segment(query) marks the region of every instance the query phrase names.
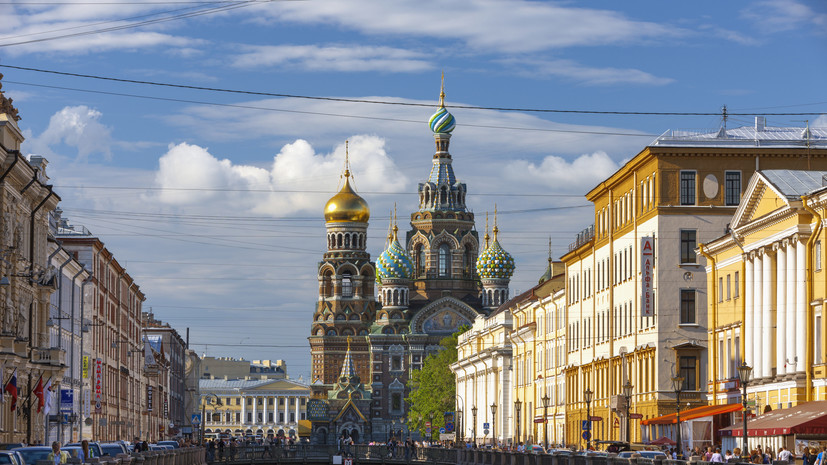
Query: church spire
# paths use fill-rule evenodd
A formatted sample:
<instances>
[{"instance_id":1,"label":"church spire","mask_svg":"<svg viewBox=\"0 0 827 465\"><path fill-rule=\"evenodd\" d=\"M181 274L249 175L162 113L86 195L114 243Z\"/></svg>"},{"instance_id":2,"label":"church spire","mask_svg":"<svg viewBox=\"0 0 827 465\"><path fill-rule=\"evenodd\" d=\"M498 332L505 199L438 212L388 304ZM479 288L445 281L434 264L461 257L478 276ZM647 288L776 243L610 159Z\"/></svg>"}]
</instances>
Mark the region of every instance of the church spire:
<instances>
[{"instance_id":1,"label":"church spire","mask_svg":"<svg viewBox=\"0 0 827 465\"><path fill-rule=\"evenodd\" d=\"M351 352L351 341L352 339L349 335L347 338L347 350L345 358L341 369L340 378L349 378L347 379L358 377L354 366L352 357Z\"/></svg>"},{"instance_id":2,"label":"church spire","mask_svg":"<svg viewBox=\"0 0 827 465\"><path fill-rule=\"evenodd\" d=\"M484 246L483 250L487 249L489 246L490 237L488 232L489 230L489 219L488 212L486 212L485 235L484 233Z\"/></svg>"}]
</instances>

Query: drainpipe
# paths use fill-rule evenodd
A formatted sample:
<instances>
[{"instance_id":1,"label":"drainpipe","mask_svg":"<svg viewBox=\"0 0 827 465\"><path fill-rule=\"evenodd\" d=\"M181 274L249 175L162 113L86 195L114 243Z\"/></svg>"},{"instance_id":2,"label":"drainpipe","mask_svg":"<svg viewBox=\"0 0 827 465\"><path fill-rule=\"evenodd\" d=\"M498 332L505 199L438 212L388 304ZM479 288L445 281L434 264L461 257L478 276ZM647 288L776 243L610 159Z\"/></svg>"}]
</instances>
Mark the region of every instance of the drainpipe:
<instances>
[{"instance_id":1,"label":"drainpipe","mask_svg":"<svg viewBox=\"0 0 827 465\"><path fill-rule=\"evenodd\" d=\"M8 175L19 160L20 156L21 156L19 151L15 150L10 150L6 152L13 155L14 153L14 158L9 166L6 170L1 176L0 174L0 182L3 182L7 176Z\"/></svg>"},{"instance_id":2,"label":"drainpipe","mask_svg":"<svg viewBox=\"0 0 827 465\"><path fill-rule=\"evenodd\" d=\"M714 257L707 252L704 244L699 244L698 252L706 258L711 268L711 294L712 308L710 326L711 332L710 349L711 353L712 368L711 373L713 405L717 405L717 393L718 389L717 374L718 357L717 350L717 313L718 309L717 286L717 275L716 262Z\"/></svg>"},{"instance_id":3,"label":"drainpipe","mask_svg":"<svg viewBox=\"0 0 827 465\"><path fill-rule=\"evenodd\" d=\"M816 224L814 229L808 240L806 249L807 257L806 261L809 274L809 279L805 279L805 283L806 289L805 293L806 299L805 305L807 305L805 327L808 321L811 325L813 321L812 313L813 309L810 303L813 300L814 284L813 256L812 252L814 244L821 232L823 219L808 203L811 197L806 195L802 197L802 207L815 218ZM805 384L806 388L805 401L812 401L812 374L814 335L813 329L811 326L806 335L805 368L806 379Z\"/></svg>"}]
</instances>

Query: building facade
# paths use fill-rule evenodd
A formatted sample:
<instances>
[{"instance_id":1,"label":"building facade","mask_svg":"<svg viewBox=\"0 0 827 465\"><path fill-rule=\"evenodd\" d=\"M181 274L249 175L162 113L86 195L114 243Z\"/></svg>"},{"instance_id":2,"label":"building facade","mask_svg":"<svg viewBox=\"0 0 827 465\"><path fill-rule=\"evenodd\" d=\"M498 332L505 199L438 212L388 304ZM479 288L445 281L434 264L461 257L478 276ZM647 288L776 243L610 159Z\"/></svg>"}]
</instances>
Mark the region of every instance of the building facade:
<instances>
[{"instance_id":1,"label":"building facade","mask_svg":"<svg viewBox=\"0 0 827 465\"><path fill-rule=\"evenodd\" d=\"M50 300L59 281L49 266L49 213L55 209L60 199L53 191L45 172L45 159L37 167L19 152L24 138L16 122L20 119L11 101L0 90L0 211L2 215L2 228L0 232L0 288L0 371L3 385L2 400L0 407L0 441L7 443L41 441L45 436L45 411L38 407L38 397L33 394L40 383L45 383L50 379L61 382L66 368L66 349L54 346L47 323L50 315Z\"/></svg>"},{"instance_id":2,"label":"building facade","mask_svg":"<svg viewBox=\"0 0 827 465\"><path fill-rule=\"evenodd\" d=\"M567 266L568 346L567 402L572 412L566 436L581 437L583 421L589 415L598 419L591 422L593 439L626 439L627 411L648 420L675 411L676 397L672 378L680 378L681 407L706 405L709 382L707 361L717 358L717 345L708 346L707 286L703 258L697 258L694 248L725 233L740 202L744 184L756 169L799 168L824 165L826 153L814 146L811 130L767 127L764 118L756 118L755 126L696 133L672 131L665 133L586 195L594 204L594 226L583 232L563 258ZM639 417L629 420L631 441L651 438L649 428L639 429ZM631 404L627 410L622 386L632 385ZM585 403L586 390L591 392L591 402ZM656 433L669 435L675 432L660 430ZM692 444L684 437L684 449Z\"/></svg>"},{"instance_id":3,"label":"building facade","mask_svg":"<svg viewBox=\"0 0 827 465\"><path fill-rule=\"evenodd\" d=\"M747 391L751 414L758 415L769 409L789 408L808 401L827 400L827 372L825 368L825 322L823 303L826 294L824 274L824 222L827 197L827 171L768 169L756 172L750 180L740 204L731 220L729 233L699 246L699 254L707 258L707 280L710 329L708 345L717 349L710 358L708 395L714 404L740 403L742 386L738 383L738 368L743 362L753 368ZM812 135L827 149L827 130Z\"/></svg>"},{"instance_id":4,"label":"building facade","mask_svg":"<svg viewBox=\"0 0 827 465\"><path fill-rule=\"evenodd\" d=\"M167 380L165 384L169 386L160 399L162 420L167 427L166 435L175 436L182 432L182 428L191 424L191 417L185 416L186 376L185 369L187 344L176 330L167 323L156 319L154 313L150 312L142 312L142 331L144 340L163 355L168 363Z\"/></svg>"},{"instance_id":5,"label":"building facade","mask_svg":"<svg viewBox=\"0 0 827 465\"><path fill-rule=\"evenodd\" d=\"M463 326L469 326L479 314L487 313L508 300L508 283L513 270L513 260L496 243L485 258L481 255L473 213L466 208L466 185L458 181L453 170L449 142L456 121L444 106L444 95L441 91L439 107L428 123L437 145L428 179L419 185L419 209L410 215L410 228L400 241L397 222L392 221L387 248L374 264L365 248L370 211L368 204L352 189L349 168L345 168L343 189L324 206L328 249L318 267L319 297L311 328L312 388L314 399L326 400L340 383L341 368L348 353L356 375L371 395L370 410L357 412L368 420L367 430L359 430L359 425L336 424L340 430L327 435L331 438L357 429L363 439L386 440L407 413L405 402L410 371L420 369L426 356L439 350L439 341ZM328 422L314 422L314 427L330 431L338 412L331 410ZM486 274L478 272L481 262Z\"/></svg>"}]
</instances>

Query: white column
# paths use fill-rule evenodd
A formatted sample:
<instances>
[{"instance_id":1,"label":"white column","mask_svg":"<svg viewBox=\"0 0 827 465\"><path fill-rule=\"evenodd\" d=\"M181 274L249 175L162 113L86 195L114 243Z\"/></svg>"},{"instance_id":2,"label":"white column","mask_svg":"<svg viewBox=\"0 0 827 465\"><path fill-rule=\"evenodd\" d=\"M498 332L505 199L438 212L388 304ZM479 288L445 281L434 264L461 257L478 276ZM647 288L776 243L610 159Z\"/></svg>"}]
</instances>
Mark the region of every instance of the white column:
<instances>
[{"instance_id":1,"label":"white column","mask_svg":"<svg viewBox=\"0 0 827 465\"><path fill-rule=\"evenodd\" d=\"M742 331L745 349L743 356L743 362L755 367L754 359L753 344L753 327L755 318L753 312L754 301L753 297L754 287L754 269L753 258L750 253L744 253L743 258L745 265L745 273L744 280L745 288L744 292L745 306L745 320L742 326ZM741 359L735 363L741 365Z\"/></svg>"},{"instance_id":2,"label":"white column","mask_svg":"<svg viewBox=\"0 0 827 465\"><path fill-rule=\"evenodd\" d=\"M753 323L752 332L753 346L752 350L753 354L753 374L754 378L759 379L763 377L762 351L760 347L761 341L761 332L763 325L763 314L762 310L763 306L763 259L763 255L762 251L756 251L753 270L754 276L753 315Z\"/></svg>"},{"instance_id":3,"label":"white column","mask_svg":"<svg viewBox=\"0 0 827 465\"><path fill-rule=\"evenodd\" d=\"M773 305L773 273L774 257L769 248L765 248L765 253L763 259L763 299L762 312L763 312L761 333L762 355L762 374L765 378L771 376L771 370L773 362L772 351L772 336L774 332L774 323L771 312Z\"/></svg>"},{"instance_id":4,"label":"white column","mask_svg":"<svg viewBox=\"0 0 827 465\"><path fill-rule=\"evenodd\" d=\"M803 372L805 369L806 334L807 329L806 322L806 308L809 302L806 302L805 278L806 264L805 254L806 245L802 240L796 244L796 294L795 335L796 345L795 356L799 358L796 363L796 372Z\"/></svg>"},{"instance_id":5,"label":"white column","mask_svg":"<svg viewBox=\"0 0 827 465\"><path fill-rule=\"evenodd\" d=\"M787 252L786 257L787 261L786 270L787 275L786 284L786 320L786 329L787 333L785 339L785 359L789 361L789 365L785 371L791 373L795 372L795 356L796 324L795 320L796 310L796 269L797 265L796 250L797 240L794 238L787 241Z\"/></svg>"},{"instance_id":6,"label":"white column","mask_svg":"<svg viewBox=\"0 0 827 465\"><path fill-rule=\"evenodd\" d=\"M786 286L787 270L786 271L787 260L786 245L783 242L777 246L777 259L776 264L777 268L777 281L776 285L777 293L777 327L776 336L777 340L776 349L776 363L777 375L784 375L786 372L785 364L786 354L787 317L786 312Z\"/></svg>"},{"instance_id":7,"label":"white column","mask_svg":"<svg viewBox=\"0 0 827 465\"><path fill-rule=\"evenodd\" d=\"M273 422L271 422L275 425L278 424L278 396L273 395L273 400L274 405L273 412ZM277 432L278 431L274 428L275 432Z\"/></svg>"},{"instance_id":8,"label":"white column","mask_svg":"<svg viewBox=\"0 0 827 465\"><path fill-rule=\"evenodd\" d=\"M300 419L300 405L301 397L297 396L296 399L296 410L295 408L296 414L296 422L297 426ZM298 435L298 426L296 429Z\"/></svg>"},{"instance_id":9,"label":"white column","mask_svg":"<svg viewBox=\"0 0 827 465\"><path fill-rule=\"evenodd\" d=\"M257 404L258 398L257 396L253 396L253 402L252 421L253 419L252 424L256 425L257 423ZM255 430L253 432L255 435Z\"/></svg>"},{"instance_id":10,"label":"white column","mask_svg":"<svg viewBox=\"0 0 827 465\"><path fill-rule=\"evenodd\" d=\"M241 395L241 403L242 407L241 412L241 423L242 425L246 424L246 403L247 399L246 396Z\"/></svg>"}]
</instances>

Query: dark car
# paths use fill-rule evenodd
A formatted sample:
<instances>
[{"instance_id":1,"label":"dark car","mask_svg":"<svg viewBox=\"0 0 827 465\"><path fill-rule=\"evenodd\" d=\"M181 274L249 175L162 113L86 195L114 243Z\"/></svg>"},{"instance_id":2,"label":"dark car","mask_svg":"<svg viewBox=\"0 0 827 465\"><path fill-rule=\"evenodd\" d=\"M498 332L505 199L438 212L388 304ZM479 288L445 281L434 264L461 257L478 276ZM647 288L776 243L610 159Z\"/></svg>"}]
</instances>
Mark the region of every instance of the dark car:
<instances>
[{"instance_id":1,"label":"dark car","mask_svg":"<svg viewBox=\"0 0 827 465\"><path fill-rule=\"evenodd\" d=\"M89 442L90 457L102 457L103 453L98 442ZM67 447L71 446L74 447L81 447L80 443L75 442L73 443L66 444Z\"/></svg>"},{"instance_id":2,"label":"dark car","mask_svg":"<svg viewBox=\"0 0 827 465\"><path fill-rule=\"evenodd\" d=\"M4 444L0 444L0 450L10 450L19 448L24 446L24 444L20 443L2 443Z\"/></svg>"},{"instance_id":3,"label":"dark car","mask_svg":"<svg viewBox=\"0 0 827 465\"><path fill-rule=\"evenodd\" d=\"M22 447L13 450L19 453L23 458L26 464L35 464L39 460L48 460L48 455L52 452L51 447L45 446L31 446L27 447Z\"/></svg>"},{"instance_id":4,"label":"dark car","mask_svg":"<svg viewBox=\"0 0 827 465\"><path fill-rule=\"evenodd\" d=\"M177 441L173 441L169 440L166 441L158 441L157 445L158 444L161 445L165 445L172 446L174 450L180 447Z\"/></svg>"},{"instance_id":5,"label":"dark car","mask_svg":"<svg viewBox=\"0 0 827 465\"><path fill-rule=\"evenodd\" d=\"M99 445L102 451L102 455L108 455L112 457L115 457L120 454L126 454L127 452L125 448L122 444L118 443L104 443Z\"/></svg>"}]
</instances>

